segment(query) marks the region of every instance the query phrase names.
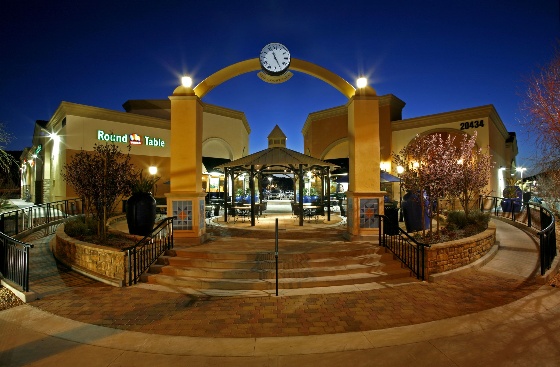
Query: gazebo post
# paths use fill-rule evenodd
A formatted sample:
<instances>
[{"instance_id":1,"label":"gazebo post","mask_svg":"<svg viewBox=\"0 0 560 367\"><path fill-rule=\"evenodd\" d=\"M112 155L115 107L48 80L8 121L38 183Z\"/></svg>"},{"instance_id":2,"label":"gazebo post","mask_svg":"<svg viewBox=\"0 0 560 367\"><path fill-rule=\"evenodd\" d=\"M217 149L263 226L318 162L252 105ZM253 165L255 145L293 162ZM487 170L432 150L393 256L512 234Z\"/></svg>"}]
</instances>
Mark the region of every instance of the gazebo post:
<instances>
[{"instance_id":1,"label":"gazebo post","mask_svg":"<svg viewBox=\"0 0 560 367\"><path fill-rule=\"evenodd\" d=\"M228 219L228 205L227 201L228 185L229 180L228 177L228 168L226 167L224 167L224 222L227 223Z\"/></svg>"},{"instance_id":2,"label":"gazebo post","mask_svg":"<svg viewBox=\"0 0 560 367\"><path fill-rule=\"evenodd\" d=\"M250 172L250 179L249 183L251 195L251 202L250 200L251 206L251 226L255 226L255 189L254 180L255 176L254 165L251 165Z\"/></svg>"},{"instance_id":3,"label":"gazebo post","mask_svg":"<svg viewBox=\"0 0 560 367\"><path fill-rule=\"evenodd\" d=\"M330 168L328 165L326 168L326 193L328 199L327 200L327 220L330 221L331 210L330 199Z\"/></svg>"},{"instance_id":4,"label":"gazebo post","mask_svg":"<svg viewBox=\"0 0 560 367\"><path fill-rule=\"evenodd\" d=\"M303 168L303 164L299 164L299 175L298 173L299 179L299 204L298 202L299 208L299 226L303 226L304 217L303 214L303 195L304 187Z\"/></svg>"}]
</instances>

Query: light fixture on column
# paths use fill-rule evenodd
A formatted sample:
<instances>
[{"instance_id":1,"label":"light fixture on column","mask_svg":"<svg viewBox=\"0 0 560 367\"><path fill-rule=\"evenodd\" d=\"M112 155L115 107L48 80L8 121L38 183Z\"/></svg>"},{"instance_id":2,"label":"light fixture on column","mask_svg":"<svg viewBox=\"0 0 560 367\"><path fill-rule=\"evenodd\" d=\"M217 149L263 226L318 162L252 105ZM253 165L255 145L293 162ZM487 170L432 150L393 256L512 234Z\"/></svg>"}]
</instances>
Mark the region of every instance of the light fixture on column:
<instances>
[{"instance_id":1,"label":"light fixture on column","mask_svg":"<svg viewBox=\"0 0 560 367\"><path fill-rule=\"evenodd\" d=\"M402 178L401 176L404 171L404 167L399 165L398 167L397 165L397 172L399 179L399 209L400 213L399 217L399 221L402 222L404 221L404 218L402 206Z\"/></svg>"},{"instance_id":2,"label":"light fixture on column","mask_svg":"<svg viewBox=\"0 0 560 367\"><path fill-rule=\"evenodd\" d=\"M389 162L381 162L380 164L380 168L382 171L389 172L391 168L391 163Z\"/></svg>"},{"instance_id":3,"label":"light fixture on column","mask_svg":"<svg viewBox=\"0 0 560 367\"><path fill-rule=\"evenodd\" d=\"M363 77L359 77L361 78L358 78L356 84L359 89L365 88L368 84L367 78Z\"/></svg>"},{"instance_id":4,"label":"light fixture on column","mask_svg":"<svg viewBox=\"0 0 560 367\"><path fill-rule=\"evenodd\" d=\"M183 86L187 88L191 88L192 86L192 78L188 76L184 76L181 78L181 82Z\"/></svg>"}]
</instances>

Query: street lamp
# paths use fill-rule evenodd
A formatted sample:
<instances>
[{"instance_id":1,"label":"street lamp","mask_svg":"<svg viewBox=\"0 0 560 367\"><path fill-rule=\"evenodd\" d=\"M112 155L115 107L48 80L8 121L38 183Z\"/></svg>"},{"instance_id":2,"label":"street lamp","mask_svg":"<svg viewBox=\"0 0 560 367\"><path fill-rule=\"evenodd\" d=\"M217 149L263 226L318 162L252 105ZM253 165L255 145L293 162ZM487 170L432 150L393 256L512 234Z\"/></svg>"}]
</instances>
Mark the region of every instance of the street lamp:
<instances>
[{"instance_id":1,"label":"street lamp","mask_svg":"<svg viewBox=\"0 0 560 367\"><path fill-rule=\"evenodd\" d=\"M527 169L523 167L517 167L516 170L517 172L521 172L520 173L521 182L523 183L523 172Z\"/></svg>"},{"instance_id":2,"label":"street lamp","mask_svg":"<svg viewBox=\"0 0 560 367\"><path fill-rule=\"evenodd\" d=\"M404 218L403 220L402 200L402 180L401 175L404 171L404 167L400 166L397 166L397 171L399 178L399 206L400 212L399 221L402 222L403 222Z\"/></svg>"}]
</instances>

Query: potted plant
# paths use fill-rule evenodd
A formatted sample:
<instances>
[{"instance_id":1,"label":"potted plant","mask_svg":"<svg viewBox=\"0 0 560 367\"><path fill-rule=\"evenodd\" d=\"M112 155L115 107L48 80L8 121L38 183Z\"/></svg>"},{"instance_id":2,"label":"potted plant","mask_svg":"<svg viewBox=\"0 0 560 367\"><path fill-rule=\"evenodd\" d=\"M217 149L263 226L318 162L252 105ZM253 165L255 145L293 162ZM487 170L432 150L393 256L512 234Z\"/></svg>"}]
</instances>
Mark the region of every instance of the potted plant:
<instances>
[{"instance_id":1,"label":"potted plant","mask_svg":"<svg viewBox=\"0 0 560 367\"><path fill-rule=\"evenodd\" d=\"M131 197L127 200L127 206L126 215L129 232L131 234L145 236L149 235L154 227L156 215L156 199L151 195L155 187L155 183L161 178L157 176L144 176L141 169L138 175L132 181L132 185L131 189L132 193Z\"/></svg>"}]
</instances>

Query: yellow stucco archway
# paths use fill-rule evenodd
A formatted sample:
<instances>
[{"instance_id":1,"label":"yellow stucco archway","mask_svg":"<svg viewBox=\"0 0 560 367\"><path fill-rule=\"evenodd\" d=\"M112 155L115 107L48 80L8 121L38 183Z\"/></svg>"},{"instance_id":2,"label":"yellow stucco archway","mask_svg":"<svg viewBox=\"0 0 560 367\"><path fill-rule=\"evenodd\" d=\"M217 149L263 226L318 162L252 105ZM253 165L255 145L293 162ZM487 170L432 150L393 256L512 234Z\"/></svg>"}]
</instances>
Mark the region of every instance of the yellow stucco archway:
<instances>
[{"instance_id":1,"label":"yellow stucco archway","mask_svg":"<svg viewBox=\"0 0 560 367\"><path fill-rule=\"evenodd\" d=\"M200 101L209 91L232 78L247 73L261 70L259 59L255 58L233 64L218 71L205 79L193 89L185 86L178 86L170 97L171 105L171 135L170 152L171 192L167 194L168 204L168 215L176 217L174 221L175 233L178 237L186 237L193 241L202 242L207 238L204 216L205 206L204 199L206 194L202 189L202 128L204 104ZM348 112L349 186L347 193L347 238L361 240L368 238L377 238L379 231L379 220L374 214L383 214L383 198L384 192L380 192L380 158L379 99L374 89L368 86L357 90L341 77L324 68L312 63L292 58L290 70L302 72L325 82L343 94L349 101L347 105Z\"/></svg>"},{"instance_id":2,"label":"yellow stucco archway","mask_svg":"<svg viewBox=\"0 0 560 367\"><path fill-rule=\"evenodd\" d=\"M262 70L258 58L254 58L236 63L224 68L209 76L194 88L195 95L202 99L204 96L214 88L228 80L245 73ZM356 89L345 80L336 74L322 67L307 61L291 58L290 70L298 71L315 77L327 83L339 91L349 99L355 95ZM376 95L375 90L369 86L364 88L367 95Z\"/></svg>"}]
</instances>

